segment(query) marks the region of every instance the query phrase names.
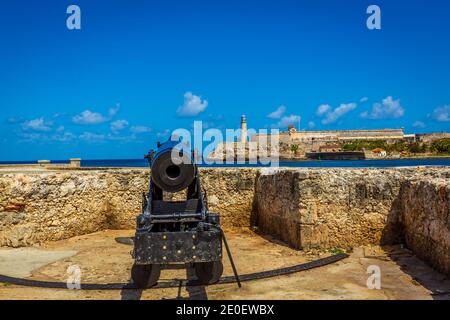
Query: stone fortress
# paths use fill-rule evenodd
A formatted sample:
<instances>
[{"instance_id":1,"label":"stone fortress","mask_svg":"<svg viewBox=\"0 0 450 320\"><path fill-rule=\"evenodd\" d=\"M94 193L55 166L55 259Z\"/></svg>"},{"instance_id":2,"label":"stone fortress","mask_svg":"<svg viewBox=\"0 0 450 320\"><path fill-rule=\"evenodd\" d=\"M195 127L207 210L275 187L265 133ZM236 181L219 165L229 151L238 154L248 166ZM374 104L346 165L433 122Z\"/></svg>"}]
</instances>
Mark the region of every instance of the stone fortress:
<instances>
[{"instance_id":1,"label":"stone fortress","mask_svg":"<svg viewBox=\"0 0 450 320\"><path fill-rule=\"evenodd\" d=\"M208 193L208 201L211 211L220 213L223 227L257 227L262 234L270 235L296 249L321 248L345 248L370 245L403 243L419 257L444 274L450 275L450 167L413 168L364 169L252 168L201 168L202 181ZM141 193L148 189L149 170L142 168L115 169L99 168L49 168L37 166L29 168L15 167L0 167L0 246L15 247L31 246L52 241L56 241L103 230L134 230L136 217L141 209Z\"/></svg>"},{"instance_id":2,"label":"stone fortress","mask_svg":"<svg viewBox=\"0 0 450 320\"><path fill-rule=\"evenodd\" d=\"M279 154L280 158L289 159L294 158L303 159L307 152L328 151L337 151L340 147L335 145L338 143L347 142L384 140L389 144L401 141L416 142L431 142L437 139L450 138L450 133L410 134L406 134L403 128L394 128L363 130L329 130L315 131L297 130L294 125L289 125L286 131L280 131L278 136L279 144ZM249 152L249 146L248 142L263 142L270 147L270 134L256 134L250 135L248 132L246 115L241 115L240 136L236 141L219 143L214 151L208 155L208 159L215 160L225 160L225 155L233 154L237 156L244 152L247 159ZM296 145L296 151L294 156L291 149L292 145Z\"/></svg>"}]
</instances>

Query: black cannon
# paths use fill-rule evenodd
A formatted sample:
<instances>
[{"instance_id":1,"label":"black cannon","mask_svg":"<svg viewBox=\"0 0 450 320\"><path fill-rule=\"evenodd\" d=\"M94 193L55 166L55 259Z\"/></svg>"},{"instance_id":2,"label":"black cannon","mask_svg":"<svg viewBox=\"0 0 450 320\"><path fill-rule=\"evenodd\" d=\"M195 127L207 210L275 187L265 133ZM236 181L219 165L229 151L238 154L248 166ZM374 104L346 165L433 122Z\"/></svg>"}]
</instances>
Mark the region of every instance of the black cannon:
<instances>
[{"instance_id":1,"label":"black cannon","mask_svg":"<svg viewBox=\"0 0 450 320\"><path fill-rule=\"evenodd\" d=\"M170 264L193 268L200 284L212 284L219 280L223 272L222 255L222 245L223 235L218 214L209 212L205 194L202 190L198 168L195 162L194 153L185 154L180 146L180 142L170 140L165 143L158 144L158 151L150 151L147 157L151 168L150 186L148 194L143 195L142 213L137 217L137 224L134 242L133 257L135 261L131 272L131 276L135 284L141 288L147 288L156 284L160 276L161 269L170 268ZM184 201L171 201L165 200L164 193L175 193L186 189Z\"/></svg>"}]
</instances>

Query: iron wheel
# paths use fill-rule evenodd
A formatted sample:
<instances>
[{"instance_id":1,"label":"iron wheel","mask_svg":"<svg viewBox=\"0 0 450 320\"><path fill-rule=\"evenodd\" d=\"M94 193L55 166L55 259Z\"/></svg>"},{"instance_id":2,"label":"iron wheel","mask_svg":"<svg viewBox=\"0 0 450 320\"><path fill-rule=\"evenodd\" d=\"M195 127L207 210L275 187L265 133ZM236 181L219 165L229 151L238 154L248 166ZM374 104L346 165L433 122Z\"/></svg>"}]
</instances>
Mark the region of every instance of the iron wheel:
<instances>
[{"instance_id":1,"label":"iron wheel","mask_svg":"<svg viewBox=\"0 0 450 320\"><path fill-rule=\"evenodd\" d=\"M211 261L213 262L194 263L195 273L199 281L203 284L212 284L217 283L222 275L223 271L223 266L222 261Z\"/></svg>"},{"instance_id":2,"label":"iron wheel","mask_svg":"<svg viewBox=\"0 0 450 320\"><path fill-rule=\"evenodd\" d=\"M159 264L142 265L138 265L134 264L131 270L131 277L133 281L137 287L142 289L149 288L155 285L159 279L160 275L160 271L161 269Z\"/></svg>"}]
</instances>

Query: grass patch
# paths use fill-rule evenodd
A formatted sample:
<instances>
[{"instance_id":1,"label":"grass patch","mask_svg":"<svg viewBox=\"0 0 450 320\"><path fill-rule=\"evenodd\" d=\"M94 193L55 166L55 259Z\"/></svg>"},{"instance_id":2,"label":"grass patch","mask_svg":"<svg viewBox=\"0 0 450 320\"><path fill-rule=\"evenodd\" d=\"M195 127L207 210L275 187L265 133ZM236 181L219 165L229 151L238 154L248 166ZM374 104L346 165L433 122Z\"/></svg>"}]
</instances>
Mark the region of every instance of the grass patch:
<instances>
[{"instance_id":1,"label":"grass patch","mask_svg":"<svg viewBox=\"0 0 450 320\"><path fill-rule=\"evenodd\" d=\"M329 253L334 254L346 253L346 250L342 248L334 247L332 249L331 247L328 251Z\"/></svg>"}]
</instances>

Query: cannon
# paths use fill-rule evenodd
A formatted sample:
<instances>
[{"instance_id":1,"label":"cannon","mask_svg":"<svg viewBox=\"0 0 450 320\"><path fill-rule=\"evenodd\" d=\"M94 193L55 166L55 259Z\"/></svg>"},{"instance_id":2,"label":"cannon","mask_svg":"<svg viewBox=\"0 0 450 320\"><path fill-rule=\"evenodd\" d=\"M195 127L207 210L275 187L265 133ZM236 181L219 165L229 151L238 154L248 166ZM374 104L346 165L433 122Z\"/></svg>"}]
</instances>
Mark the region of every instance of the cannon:
<instances>
[{"instance_id":1,"label":"cannon","mask_svg":"<svg viewBox=\"0 0 450 320\"><path fill-rule=\"evenodd\" d=\"M131 277L138 288L148 288L156 284L160 276L161 269L192 267L199 282L206 285L216 283L220 278L223 271L222 256L222 247L223 233L220 227L219 214L209 212L206 195L202 189L199 172L193 152L185 153L180 146L180 141L170 140L162 144L158 143L158 150L149 152L147 156L151 170L148 194L143 193L142 212L137 218L136 229L132 254L134 261L131 271ZM170 201L165 198L168 193L179 193L185 189L183 201Z\"/></svg>"}]
</instances>

